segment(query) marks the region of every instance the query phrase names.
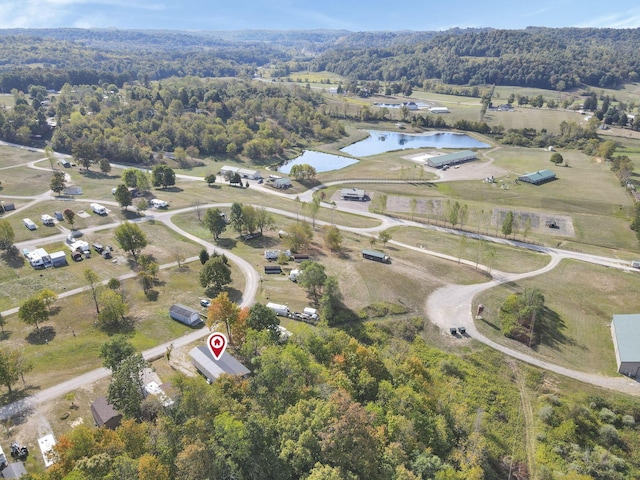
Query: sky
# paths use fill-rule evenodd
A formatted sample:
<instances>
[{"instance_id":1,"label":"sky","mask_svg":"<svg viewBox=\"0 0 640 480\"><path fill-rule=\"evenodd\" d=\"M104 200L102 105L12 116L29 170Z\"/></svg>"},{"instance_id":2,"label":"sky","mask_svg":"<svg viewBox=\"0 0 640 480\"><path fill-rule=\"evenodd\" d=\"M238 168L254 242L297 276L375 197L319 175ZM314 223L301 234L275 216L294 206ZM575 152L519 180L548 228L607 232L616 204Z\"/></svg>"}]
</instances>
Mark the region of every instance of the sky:
<instances>
[{"instance_id":1,"label":"sky","mask_svg":"<svg viewBox=\"0 0 640 480\"><path fill-rule=\"evenodd\" d=\"M612 2L597 0L484 0L404 0L400 3L378 0L224 0L0 0L0 28L48 28L57 27L188 30L233 30L256 29L283 30L339 29L353 31L393 31L404 30L425 31L444 30L455 27L486 27L518 29L530 26L565 27L598 27L631 28L640 27L640 2L636 0L619 0Z\"/></svg>"}]
</instances>

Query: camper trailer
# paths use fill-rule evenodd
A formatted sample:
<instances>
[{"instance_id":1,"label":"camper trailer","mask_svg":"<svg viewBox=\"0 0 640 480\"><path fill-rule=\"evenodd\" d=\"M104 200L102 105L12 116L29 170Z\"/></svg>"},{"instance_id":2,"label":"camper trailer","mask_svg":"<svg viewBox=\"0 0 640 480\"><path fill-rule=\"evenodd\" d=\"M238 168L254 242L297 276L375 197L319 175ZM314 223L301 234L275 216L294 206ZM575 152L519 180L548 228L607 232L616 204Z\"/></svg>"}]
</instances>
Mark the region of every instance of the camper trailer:
<instances>
[{"instance_id":1,"label":"camper trailer","mask_svg":"<svg viewBox=\"0 0 640 480\"><path fill-rule=\"evenodd\" d=\"M267 302L266 307L271 309L272 310L279 316L290 317L291 313L289 309L286 305L277 304L273 303L268 303Z\"/></svg>"},{"instance_id":2,"label":"camper trailer","mask_svg":"<svg viewBox=\"0 0 640 480\"><path fill-rule=\"evenodd\" d=\"M91 207L93 212L99 215L107 215L107 211L105 207L100 204L96 203L93 203L89 206Z\"/></svg>"},{"instance_id":3,"label":"camper trailer","mask_svg":"<svg viewBox=\"0 0 640 480\"><path fill-rule=\"evenodd\" d=\"M37 229L37 227L35 223L30 219L29 218L25 218L23 219L23 223L29 230L33 230Z\"/></svg>"}]
</instances>

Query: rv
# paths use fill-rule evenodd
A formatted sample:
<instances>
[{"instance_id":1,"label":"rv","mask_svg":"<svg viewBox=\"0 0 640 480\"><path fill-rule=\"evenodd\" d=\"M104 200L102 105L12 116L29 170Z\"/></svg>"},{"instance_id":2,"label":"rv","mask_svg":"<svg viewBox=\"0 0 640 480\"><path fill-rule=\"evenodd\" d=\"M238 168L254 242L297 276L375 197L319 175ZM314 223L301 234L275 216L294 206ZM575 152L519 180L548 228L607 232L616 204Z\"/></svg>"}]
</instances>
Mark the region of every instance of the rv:
<instances>
[{"instance_id":1,"label":"rv","mask_svg":"<svg viewBox=\"0 0 640 480\"><path fill-rule=\"evenodd\" d=\"M150 202L153 207L156 208L166 208L168 207L168 203L165 201L158 199L152 199Z\"/></svg>"},{"instance_id":2,"label":"rv","mask_svg":"<svg viewBox=\"0 0 640 480\"><path fill-rule=\"evenodd\" d=\"M290 317L291 313L289 309L286 305L282 305L273 303L268 303L267 302L266 307L271 309L272 310L279 316Z\"/></svg>"},{"instance_id":3,"label":"rv","mask_svg":"<svg viewBox=\"0 0 640 480\"><path fill-rule=\"evenodd\" d=\"M93 212L99 215L107 215L107 211L105 207L100 204L96 203L93 203L89 206L91 207Z\"/></svg>"},{"instance_id":4,"label":"rv","mask_svg":"<svg viewBox=\"0 0 640 480\"><path fill-rule=\"evenodd\" d=\"M42 216L41 214L41 220L43 224L44 225L49 226L53 226L55 222L54 223L54 218L47 214L43 214Z\"/></svg>"},{"instance_id":5,"label":"rv","mask_svg":"<svg viewBox=\"0 0 640 480\"><path fill-rule=\"evenodd\" d=\"M29 230L33 230L37 229L37 227L35 223L30 219L29 218L25 218L23 219L23 223Z\"/></svg>"},{"instance_id":6,"label":"rv","mask_svg":"<svg viewBox=\"0 0 640 480\"><path fill-rule=\"evenodd\" d=\"M289 250L265 250L264 254L264 258L267 260L277 260L280 254L283 253L289 258L291 257L291 251Z\"/></svg>"}]
</instances>

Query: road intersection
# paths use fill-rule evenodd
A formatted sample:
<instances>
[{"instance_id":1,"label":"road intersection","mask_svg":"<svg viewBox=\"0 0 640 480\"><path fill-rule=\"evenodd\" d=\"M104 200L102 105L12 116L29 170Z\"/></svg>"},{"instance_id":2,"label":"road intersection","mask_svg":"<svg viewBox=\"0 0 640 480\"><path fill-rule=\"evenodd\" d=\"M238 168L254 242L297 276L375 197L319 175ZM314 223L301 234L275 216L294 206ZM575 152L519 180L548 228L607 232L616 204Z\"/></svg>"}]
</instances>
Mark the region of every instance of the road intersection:
<instances>
[{"instance_id":1,"label":"road intersection","mask_svg":"<svg viewBox=\"0 0 640 480\"><path fill-rule=\"evenodd\" d=\"M481 265L476 266L490 274L493 279L485 283L470 285L448 285L433 292L427 300L426 312L429 320L446 332L451 328L464 327L470 337L509 356L544 369L600 387L640 396L640 382L622 377L608 377L565 368L499 344L482 335L475 326L473 307L474 298L483 291L501 284L543 274L555 268L562 260L571 259L628 271L633 271L627 262L617 259L547 247L466 232L394 218L370 212L354 211L346 204L337 206L322 202L324 208L334 208L345 213L355 213L377 220L379 225L362 229L340 224L339 229L359 234L371 235L395 226L411 227L436 230L440 232L477 238L547 254L551 261L543 268L530 272L514 274L491 270ZM201 245L210 252L223 253L240 268L245 278L245 286L240 305L244 307L253 304L260 284L260 276L252 265L240 257L181 229L173 223L171 217L192 211L197 207L189 207L171 211L155 211L149 215L132 221L139 222L151 220L162 222L181 235ZM0 421L22 412L28 411L36 405L55 398L109 376L110 370L100 368L38 392L31 396L0 408ZM163 356L169 346L179 348L206 337L210 332L206 329L201 329L157 346L142 353L146 360L153 360ZM274 195L293 200L297 197L302 201L311 200L313 191L328 186L321 185L298 196L284 193L254 182L252 188ZM18 243L17 248L32 248L41 244L63 241L69 232L62 228L62 233L41 239ZM447 255L391 240L392 245L456 262L460 260ZM52 192L46 192L40 195L23 198L30 201L26 205L12 214L52 198ZM115 228L120 222L83 229L87 232ZM273 208L267 208L271 213L296 218L296 213ZM84 287L61 293L60 297L78 294L89 287ZM230 203L213 203L196 208L229 207ZM176 175L188 181L204 181L200 177ZM118 205L113 201L95 200L107 205ZM16 313L17 307L1 313L7 315ZM136 273L130 273L120 278L132 278ZM160 268L169 268L176 265L172 263ZM475 262L461 261L475 267ZM40 168L35 166L35 162L30 162L29 167ZM316 221L319 226L328 222ZM346 182L333 182L329 186ZM83 198L83 202L95 201Z\"/></svg>"}]
</instances>

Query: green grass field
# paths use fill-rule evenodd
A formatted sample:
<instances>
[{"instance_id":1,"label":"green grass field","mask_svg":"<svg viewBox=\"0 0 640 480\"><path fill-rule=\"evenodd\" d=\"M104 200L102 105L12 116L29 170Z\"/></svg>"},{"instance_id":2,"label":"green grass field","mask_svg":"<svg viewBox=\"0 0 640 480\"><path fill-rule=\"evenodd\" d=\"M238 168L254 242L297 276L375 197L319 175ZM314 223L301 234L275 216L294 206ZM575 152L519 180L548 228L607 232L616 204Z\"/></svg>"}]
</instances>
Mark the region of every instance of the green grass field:
<instances>
[{"instance_id":1,"label":"green grass field","mask_svg":"<svg viewBox=\"0 0 640 480\"><path fill-rule=\"evenodd\" d=\"M640 308L640 299L637 294L640 284L640 276L634 272L627 272L571 261L563 261L559 266L547 274L491 289L474 300L485 305L484 321L476 321L477 326L483 334L498 342L568 368L614 376L616 372L615 359L610 329L613 314L637 312ZM502 335L498 314L500 305L509 294L522 291L526 289L538 288L545 297L545 306L548 310L544 317L545 326L541 344L531 350L521 344Z\"/></svg>"}]
</instances>

